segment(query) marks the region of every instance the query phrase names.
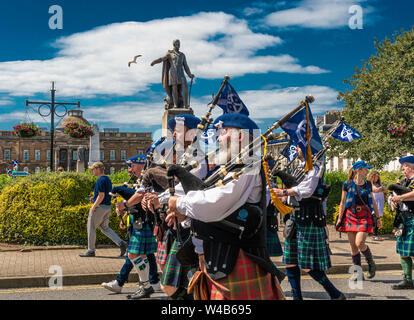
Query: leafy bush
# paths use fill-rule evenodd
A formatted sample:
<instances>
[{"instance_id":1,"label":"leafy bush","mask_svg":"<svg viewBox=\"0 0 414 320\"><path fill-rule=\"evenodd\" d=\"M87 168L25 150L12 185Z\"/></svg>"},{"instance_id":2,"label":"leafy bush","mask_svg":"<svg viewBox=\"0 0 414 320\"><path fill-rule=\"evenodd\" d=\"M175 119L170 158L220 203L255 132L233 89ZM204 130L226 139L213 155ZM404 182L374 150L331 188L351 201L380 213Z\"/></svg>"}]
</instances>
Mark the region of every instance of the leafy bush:
<instances>
[{"instance_id":1,"label":"leafy bush","mask_svg":"<svg viewBox=\"0 0 414 320\"><path fill-rule=\"evenodd\" d=\"M0 193L2 189L7 185L9 185L12 181L12 179L9 175L5 174L1 174L0 177Z\"/></svg>"},{"instance_id":2,"label":"leafy bush","mask_svg":"<svg viewBox=\"0 0 414 320\"><path fill-rule=\"evenodd\" d=\"M92 204L84 198L90 197L95 182L89 176L82 173L66 172L60 174L47 172L42 172L16 180L6 187L0 195L0 241L15 243L28 243L38 245L47 244L51 245L70 244L87 244L87 222L89 210ZM118 234L119 226L118 218L112 213L110 220L110 225ZM113 243L107 237L97 231L97 243ZM114 204L111 211L115 212Z\"/></svg>"},{"instance_id":3,"label":"leafy bush","mask_svg":"<svg viewBox=\"0 0 414 320\"><path fill-rule=\"evenodd\" d=\"M342 172L328 172L330 173L325 173L324 178L326 184L331 186L331 190L328 197L327 202L327 223L334 223L334 218L335 206L339 205L341 198L342 190L342 186L343 182L347 180L347 174Z\"/></svg>"}]
</instances>

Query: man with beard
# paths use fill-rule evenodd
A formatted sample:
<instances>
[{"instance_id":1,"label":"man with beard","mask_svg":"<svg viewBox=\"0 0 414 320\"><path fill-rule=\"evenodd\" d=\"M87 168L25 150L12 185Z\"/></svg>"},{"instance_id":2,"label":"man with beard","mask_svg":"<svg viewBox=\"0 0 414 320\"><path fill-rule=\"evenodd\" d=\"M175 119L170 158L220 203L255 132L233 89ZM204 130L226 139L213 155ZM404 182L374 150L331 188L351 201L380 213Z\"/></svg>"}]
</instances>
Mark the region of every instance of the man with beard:
<instances>
[{"instance_id":1,"label":"man with beard","mask_svg":"<svg viewBox=\"0 0 414 320\"><path fill-rule=\"evenodd\" d=\"M178 234L184 243L190 235L190 231L187 226L179 226L177 230L169 229L165 232L162 242L158 244L157 260L162 270L161 289L168 295L171 300L191 299L191 295L187 295L187 273L192 266L186 265L182 265L178 260L176 254L183 244L177 239ZM178 115L168 121L168 127L173 133L173 138L175 142L175 155L171 158L166 160L170 163L178 163L178 160L184 153L193 140L196 127L202 121L195 116L187 114ZM169 190L159 195L155 194L147 194L143 202L143 206L153 211L154 206L159 207L160 202L167 203L170 196ZM198 167L189 171L194 175L201 179L206 177L208 173L208 165L203 161ZM183 187L179 183L175 188L175 194L184 195Z\"/></svg>"},{"instance_id":2,"label":"man with beard","mask_svg":"<svg viewBox=\"0 0 414 320\"><path fill-rule=\"evenodd\" d=\"M270 259L266 246L265 230L266 226L266 188L264 174L260 167L260 155L252 155L258 165L249 172L241 175L238 179L230 182L221 187L217 187L206 190L191 191L182 196L173 196L169 198L166 222L172 224L176 218L180 222L190 219L192 232L197 241L194 242L195 250L199 257L200 271L195 274L190 282L190 291L194 289L194 299L223 300L249 300L262 299L267 300L284 299L276 274L276 270ZM220 163L224 163L238 155L242 147L247 146L254 130L258 130L257 125L247 116L240 114L224 114L216 119L214 124L219 131L218 141L220 146L218 158ZM222 227L231 225L230 232L223 231ZM246 234L239 232L241 226L246 227ZM225 177L231 177L233 173L228 173Z\"/></svg>"}]
</instances>

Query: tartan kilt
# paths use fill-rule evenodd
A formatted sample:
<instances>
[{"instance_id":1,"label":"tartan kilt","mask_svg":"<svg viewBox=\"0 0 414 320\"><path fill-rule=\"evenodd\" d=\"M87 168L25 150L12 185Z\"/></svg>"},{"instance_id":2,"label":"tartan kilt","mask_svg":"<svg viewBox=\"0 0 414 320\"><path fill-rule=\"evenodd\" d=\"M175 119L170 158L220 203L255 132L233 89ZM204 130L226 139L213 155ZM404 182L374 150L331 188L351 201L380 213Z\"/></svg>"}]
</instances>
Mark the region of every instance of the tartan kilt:
<instances>
[{"instance_id":1,"label":"tartan kilt","mask_svg":"<svg viewBox=\"0 0 414 320\"><path fill-rule=\"evenodd\" d=\"M134 228L131 237L128 244L128 253L140 255L145 255L155 253L157 249L157 244L156 239L153 234L153 231L148 223L144 223L142 230L135 230Z\"/></svg>"},{"instance_id":2,"label":"tartan kilt","mask_svg":"<svg viewBox=\"0 0 414 320\"><path fill-rule=\"evenodd\" d=\"M400 237L397 237L396 250L396 252L402 256L409 257L414 257L414 217L404 217L404 213L402 211L402 216L403 222L406 228L406 232L404 236Z\"/></svg>"},{"instance_id":3,"label":"tartan kilt","mask_svg":"<svg viewBox=\"0 0 414 320\"><path fill-rule=\"evenodd\" d=\"M296 234L293 238L285 240L283 259L283 263L286 264L298 265L302 269L320 270L325 271L331 267L331 262L326 241L327 236L324 227L318 227L313 224L305 226L301 226L296 223Z\"/></svg>"},{"instance_id":4,"label":"tartan kilt","mask_svg":"<svg viewBox=\"0 0 414 320\"><path fill-rule=\"evenodd\" d=\"M374 233L374 226L373 224L372 213L366 206L354 205L347 209L342 220L341 225L338 229L338 231L343 232L361 232ZM350 210L354 208L356 210Z\"/></svg>"},{"instance_id":5,"label":"tartan kilt","mask_svg":"<svg viewBox=\"0 0 414 320\"><path fill-rule=\"evenodd\" d=\"M277 232L269 231L271 230L267 229L266 234L266 243L269 254L271 257L275 257L282 256L283 252L281 244Z\"/></svg>"},{"instance_id":6,"label":"tartan kilt","mask_svg":"<svg viewBox=\"0 0 414 320\"><path fill-rule=\"evenodd\" d=\"M173 240L171 236L171 232L168 228L168 230L164 232L163 238L161 242L158 242L158 246L156 256L156 262L160 265L165 265L172 245Z\"/></svg>"},{"instance_id":7,"label":"tartan kilt","mask_svg":"<svg viewBox=\"0 0 414 320\"><path fill-rule=\"evenodd\" d=\"M243 250L240 250L234 269L227 277L216 280L207 275L207 284L210 300L284 300L285 297L278 281L277 278L261 268L248 257L244 254ZM200 269L206 271L204 256L200 255Z\"/></svg>"},{"instance_id":8,"label":"tartan kilt","mask_svg":"<svg viewBox=\"0 0 414 320\"><path fill-rule=\"evenodd\" d=\"M176 256L177 252L178 252L182 245L180 244L178 240L174 240L167 258L163 271L161 280L161 284L165 286L182 287L186 287L188 283L187 274L193 266L182 265L178 260Z\"/></svg>"}]
</instances>

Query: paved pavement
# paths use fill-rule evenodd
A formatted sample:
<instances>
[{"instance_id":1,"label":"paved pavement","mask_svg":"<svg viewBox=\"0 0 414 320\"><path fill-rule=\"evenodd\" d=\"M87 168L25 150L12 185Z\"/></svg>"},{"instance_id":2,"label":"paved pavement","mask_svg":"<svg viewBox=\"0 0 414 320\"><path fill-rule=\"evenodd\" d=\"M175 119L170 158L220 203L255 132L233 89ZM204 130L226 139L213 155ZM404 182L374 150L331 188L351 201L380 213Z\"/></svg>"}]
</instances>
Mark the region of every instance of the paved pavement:
<instances>
[{"instance_id":1,"label":"paved pavement","mask_svg":"<svg viewBox=\"0 0 414 320\"><path fill-rule=\"evenodd\" d=\"M18 246L13 247L0 245L0 289L16 288L47 287L51 283L57 283L56 277L62 274L63 286L74 285L92 285L113 280L120 270L126 258L119 257L120 249L115 247L98 247L96 251L96 257L90 258L80 258L79 253L85 252L85 248L73 246L69 247L49 247L45 248L35 247L22 248ZM383 241L376 241L369 237L367 243L370 247L377 265L378 270L401 270L399 255L395 251L395 237L391 235L382 236ZM331 258L333 267L327 272L333 274L341 274L348 273L351 262L350 249L346 234L342 234L341 238L334 228L330 225L330 247L333 254ZM271 258L277 266L284 270L281 257ZM131 272L130 283L137 281L137 272ZM363 258L363 269L367 270L366 262ZM279 231L279 237L283 243L283 235Z\"/></svg>"}]
</instances>

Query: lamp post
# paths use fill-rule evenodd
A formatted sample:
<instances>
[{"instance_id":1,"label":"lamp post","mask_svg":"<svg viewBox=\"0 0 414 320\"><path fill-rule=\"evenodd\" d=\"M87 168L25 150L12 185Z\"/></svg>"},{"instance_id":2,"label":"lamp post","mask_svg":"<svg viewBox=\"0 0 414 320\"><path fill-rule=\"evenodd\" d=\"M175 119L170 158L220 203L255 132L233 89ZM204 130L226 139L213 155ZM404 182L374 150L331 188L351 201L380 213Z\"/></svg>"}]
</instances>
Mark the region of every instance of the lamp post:
<instances>
[{"instance_id":1,"label":"lamp post","mask_svg":"<svg viewBox=\"0 0 414 320\"><path fill-rule=\"evenodd\" d=\"M54 133L54 119L55 115L58 117L63 117L67 114L67 110L66 105L77 105L80 109L80 100L76 103L62 102L55 102L55 95L56 91L55 89L54 82L52 82L51 95L51 102L34 102L26 100L26 106L32 105L39 105L38 112L42 117L46 117L51 116L51 128L50 133L51 137L50 146L51 151L50 154L50 170L53 170L53 165ZM56 111L56 107L63 106L65 110L64 115L59 115ZM49 113L42 115L41 108L45 106Z\"/></svg>"}]
</instances>

